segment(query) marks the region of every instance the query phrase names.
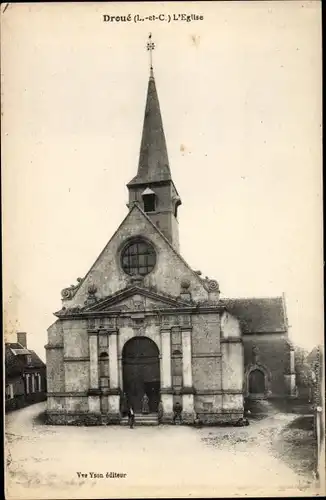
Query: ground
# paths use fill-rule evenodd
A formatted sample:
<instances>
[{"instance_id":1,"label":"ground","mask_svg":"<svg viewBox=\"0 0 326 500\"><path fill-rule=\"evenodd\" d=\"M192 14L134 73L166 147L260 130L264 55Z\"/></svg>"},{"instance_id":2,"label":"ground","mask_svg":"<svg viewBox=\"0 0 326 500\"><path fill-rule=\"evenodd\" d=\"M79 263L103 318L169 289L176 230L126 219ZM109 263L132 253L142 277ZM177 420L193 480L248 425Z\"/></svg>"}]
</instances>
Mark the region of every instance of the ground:
<instances>
[{"instance_id":1,"label":"ground","mask_svg":"<svg viewBox=\"0 0 326 500\"><path fill-rule=\"evenodd\" d=\"M294 460L289 449L289 437L295 426L297 415L277 413L266 418L252 420L248 427L207 427L198 429L185 426L163 426L130 428L118 426L84 427L52 426L44 425L42 418L44 402L11 413L6 416L7 461L8 465L6 483L7 498L36 499L133 497L158 496L220 497L227 496L304 496L320 494L311 473L311 467L298 467L299 461ZM126 473L125 478L105 478L107 472ZM95 479L90 477L91 472L105 476ZM78 477L78 473L87 474L87 477Z\"/></svg>"}]
</instances>

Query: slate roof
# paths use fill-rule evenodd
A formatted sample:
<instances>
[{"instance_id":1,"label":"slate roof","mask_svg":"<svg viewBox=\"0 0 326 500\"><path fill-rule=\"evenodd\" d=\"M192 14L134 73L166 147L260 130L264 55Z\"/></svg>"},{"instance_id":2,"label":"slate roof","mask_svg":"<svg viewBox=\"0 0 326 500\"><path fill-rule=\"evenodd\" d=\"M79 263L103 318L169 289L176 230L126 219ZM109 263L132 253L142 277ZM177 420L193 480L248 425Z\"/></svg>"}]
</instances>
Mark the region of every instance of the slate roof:
<instances>
[{"instance_id":1,"label":"slate roof","mask_svg":"<svg viewBox=\"0 0 326 500\"><path fill-rule=\"evenodd\" d=\"M45 367L45 364L37 354L33 350L29 350L31 357L32 358L31 363L29 366L41 367Z\"/></svg>"},{"instance_id":2,"label":"slate roof","mask_svg":"<svg viewBox=\"0 0 326 500\"><path fill-rule=\"evenodd\" d=\"M23 348L19 343L5 343L5 362L6 376L12 376L17 375L23 372L26 368L40 368L45 367L45 364L33 350ZM31 363L27 364L25 355L26 356L27 352L31 357Z\"/></svg>"},{"instance_id":3,"label":"slate roof","mask_svg":"<svg viewBox=\"0 0 326 500\"><path fill-rule=\"evenodd\" d=\"M128 186L139 184L145 184L154 182L171 181L171 175L165 137L156 86L153 74L151 74L148 85L147 97L144 120L137 175L129 182Z\"/></svg>"},{"instance_id":4,"label":"slate roof","mask_svg":"<svg viewBox=\"0 0 326 500\"><path fill-rule=\"evenodd\" d=\"M222 299L221 302L231 314L239 319L242 331L244 334L255 333L270 333L283 332L287 331L287 320L284 308L283 297L277 297L275 298L252 298Z\"/></svg>"}]
</instances>

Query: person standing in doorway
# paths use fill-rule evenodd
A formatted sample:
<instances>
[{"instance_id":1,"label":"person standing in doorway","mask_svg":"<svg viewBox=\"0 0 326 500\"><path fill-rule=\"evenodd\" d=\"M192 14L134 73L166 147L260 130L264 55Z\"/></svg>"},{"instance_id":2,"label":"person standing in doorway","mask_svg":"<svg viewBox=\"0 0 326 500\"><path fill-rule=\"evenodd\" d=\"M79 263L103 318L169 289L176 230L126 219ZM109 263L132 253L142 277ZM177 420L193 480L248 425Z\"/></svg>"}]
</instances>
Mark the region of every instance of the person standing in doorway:
<instances>
[{"instance_id":1,"label":"person standing in doorway","mask_svg":"<svg viewBox=\"0 0 326 500\"><path fill-rule=\"evenodd\" d=\"M174 413L173 418L173 423L176 424L177 419L180 425L182 422L182 408L181 404L177 401L174 406L173 409Z\"/></svg>"},{"instance_id":2,"label":"person standing in doorway","mask_svg":"<svg viewBox=\"0 0 326 500\"><path fill-rule=\"evenodd\" d=\"M133 429L135 421L135 417L134 412L132 407L130 405L128 412L128 416L129 426L132 430Z\"/></svg>"},{"instance_id":3,"label":"person standing in doorway","mask_svg":"<svg viewBox=\"0 0 326 500\"><path fill-rule=\"evenodd\" d=\"M149 399L146 393L145 393L143 397L141 402L142 406L142 412L143 414L147 414L150 413L149 404Z\"/></svg>"}]
</instances>

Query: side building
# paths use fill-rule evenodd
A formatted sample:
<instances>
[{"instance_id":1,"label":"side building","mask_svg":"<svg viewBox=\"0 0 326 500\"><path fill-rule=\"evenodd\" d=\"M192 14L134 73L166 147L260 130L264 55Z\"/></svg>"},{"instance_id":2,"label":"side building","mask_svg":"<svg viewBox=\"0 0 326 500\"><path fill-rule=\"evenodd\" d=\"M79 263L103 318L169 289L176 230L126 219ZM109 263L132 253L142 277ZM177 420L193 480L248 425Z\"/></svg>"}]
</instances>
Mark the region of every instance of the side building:
<instances>
[{"instance_id":1,"label":"side building","mask_svg":"<svg viewBox=\"0 0 326 500\"><path fill-rule=\"evenodd\" d=\"M11 343L5 343L5 410L8 411L17 409L46 399L46 365L33 350L27 349L27 334L24 332L17 332L17 342Z\"/></svg>"}]
</instances>

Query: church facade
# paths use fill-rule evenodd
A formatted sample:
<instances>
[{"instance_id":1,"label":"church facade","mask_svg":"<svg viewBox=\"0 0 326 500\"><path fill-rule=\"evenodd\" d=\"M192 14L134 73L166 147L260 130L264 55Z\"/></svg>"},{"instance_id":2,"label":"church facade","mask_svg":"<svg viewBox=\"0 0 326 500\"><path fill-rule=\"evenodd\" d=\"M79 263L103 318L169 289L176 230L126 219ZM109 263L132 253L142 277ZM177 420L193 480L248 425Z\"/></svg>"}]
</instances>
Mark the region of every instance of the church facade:
<instances>
[{"instance_id":1,"label":"church facade","mask_svg":"<svg viewBox=\"0 0 326 500\"><path fill-rule=\"evenodd\" d=\"M141 412L144 393L148 398L150 414L156 415L160 406L163 422L172 422L174 405L179 402L182 408L182 422L192 424L196 414L203 423L214 424L237 421L243 416L245 398L288 397L295 394L294 353L288 338L288 327L283 297L260 299L222 299L216 279L204 278L187 264L179 252L178 215L181 199L172 179L154 75L151 68L137 175L127 185L129 193L128 214L84 278L79 278L76 285L62 290L62 309L55 313L56 321L49 328L46 349L47 379L47 421L53 424L100 424L121 423L121 400L126 398L136 414Z\"/></svg>"}]
</instances>

